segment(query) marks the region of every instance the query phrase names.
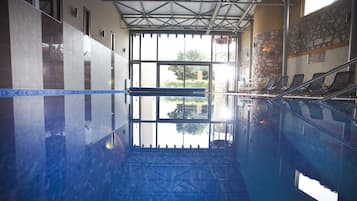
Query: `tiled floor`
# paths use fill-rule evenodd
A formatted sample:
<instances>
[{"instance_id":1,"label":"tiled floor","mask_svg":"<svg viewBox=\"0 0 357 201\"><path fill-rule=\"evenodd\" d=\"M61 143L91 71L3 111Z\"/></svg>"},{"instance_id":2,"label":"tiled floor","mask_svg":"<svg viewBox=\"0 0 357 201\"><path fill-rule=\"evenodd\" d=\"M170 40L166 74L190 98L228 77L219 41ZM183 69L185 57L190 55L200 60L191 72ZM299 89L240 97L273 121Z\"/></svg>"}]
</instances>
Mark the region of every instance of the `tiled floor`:
<instances>
[{"instance_id":1,"label":"tiled floor","mask_svg":"<svg viewBox=\"0 0 357 201\"><path fill-rule=\"evenodd\" d=\"M249 200L242 178L235 162L233 154L227 151L215 150L185 150L167 151L136 151L130 152L121 172L122 176L122 196L126 196L130 200Z\"/></svg>"},{"instance_id":2,"label":"tiled floor","mask_svg":"<svg viewBox=\"0 0 357 201\"><path fill-rule=\"evenodd\" d=\"M96 155L95 160L89 161L87 174L79 178L80 181L72 193L69 194L80 200L121 200L203 200L249 200L238 166L235 162L233 154L227 151L219 150L155 150L151 151L145 150L135 150L129 152L120 166L107 158L102 160L103 155L98 152L92 154ZM86 192L85 195L80 192Z\"/></svg>"}]
</instances>

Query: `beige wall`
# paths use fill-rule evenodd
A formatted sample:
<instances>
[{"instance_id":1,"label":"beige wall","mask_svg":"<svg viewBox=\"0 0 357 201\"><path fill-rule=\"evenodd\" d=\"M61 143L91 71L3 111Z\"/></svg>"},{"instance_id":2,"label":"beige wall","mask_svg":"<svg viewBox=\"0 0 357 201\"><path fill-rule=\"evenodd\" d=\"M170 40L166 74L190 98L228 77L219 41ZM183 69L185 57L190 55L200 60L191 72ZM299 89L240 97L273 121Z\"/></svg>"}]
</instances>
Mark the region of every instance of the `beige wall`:
<instances>
[{"instance_id":1,"label":"beige wall","mask_svg":"<svg viewBox=\"0 0 357 201\"><path fill-rule=\"evenodd\" d=\"M241 46L242 48L249 47L250 35L250 27L248 27L245 31L241 32Z\"/></svg>"},{"instance_id":2,"label":"beige wall","mask_svg":"<svg viewBox=\"0 0 357 201\"><path fill-rule=\"evenodd\" d=\"M116 45L115 43L116 53L117 53L126 58L128 58L129 40L129 32L125 27L125 23L121 20L118 12L114 5L112 1L88 0L63 0L63 20L67 23L71 25L79 30L83 31L83 8L85 7L89 10L91 15L90 30L90 36L94 39L101 43L110 48L111 42L110 34L114 33L116 37ZM73 8L78 8L78 15L79 16L75 17L72 12ZM100 34L100 30L104 30L106 36L102 37ZM125 52L123 52L123 48L125 48Z\"/></svg>"},{"instance_id":3,"label":"beige wall","mask_svg":"<svg viewBox=\"0 0 357 201\"><path fill-rule=\"evenodd\" d=\"M326 50L326 58L325 62L323 62L308 64L307 60L308 54L304 55L295 57L292 57L288 59L288 67L287 71L289 78L289 85L291 81L294 74L301 73L305 74L305 78L303 79L306 81L312 78L312 74L315 73L322 72L326 72L331 69L337 66L346 62L348 57L348 48L349 47L345 46L343 47ZM326 79L325 83L327 84L331 84L334 78L334 73L333 75L326 77Z\"/></svg>"},{"instance_id":4,"label":"beige wall","mask_svg":"<svg viewBox=\"0 0 357 201\"><path fill-rule=\"evenodd\" d=\"M249 53L250 41L250 27L248 27L245 31L241 32L240 37L241 45L239 46L240 50L238 51L239 53L240 71L240 78L244 78L247 80L249 77L249 58L250 51Z\"/></svg>"},{"instance_id":5,"label":"beige wall","mask_svg":"<svg viewBox=\"0 0 357 201\"><path fill-rule=\"evenodd\" d=\"M255 10L254 19L254 25L253 27L254 31L254 36L260 33L267 32L274 30L281 29L283 28L283 19L284 10L283 6L257 6ZM264 1L267 2L276 2L276 1ZM277 1L279 3L281 3L281 1Z\"/></svg>"},{"instance_id":6,"label":"beige wall","mask_svg":"<svg viewBox=\"0 0 357 201\"><path fill-rule=\"evenodd\" d=\"M90 21L90 37L92 38L90 47L91 53L90 59L92 64L91 69L91 83L92 89L110 89L110 84L111 56L110 52L111 44L111 33L115 33L115 83L120 83L120 85L116 84L115 89L124 89L124 81L128 76L129 41L129 31L125 27L124 22L120 19L120 15L117 10L113 2L97 0L63 0L63 13L64 29L64 33L69 32L68 39L71 43L65 43L64 46L70 47L69 50L65 48L65 53L67 53L64 58L65 64L69 63L71 65L64 65L68 72L67 74L76 74L78 77L83 78L83 73L78 73L74 71L78 71L72 60L79 62L79 65L83 65L83 40L72 41L75 34L79 34L83 35L83 13L84 7L89 10L91 16ZM81 78L77 81L72 81L74 86L82 86L84 82ZM77 49L81 55L71 56L74 49ZM78 14L76 17L73 13L74 8L78 8ZM100 30L104 30L105 34L104 37L100 35ZM120 66L116 64L120 62Z\"/></svg>"},{"instance_id":7,"label":"beige wall","mask_svg":"<svg viewBox=\"0 0 357 201\"><path fill-rule=\"evenodd\" d=\"M284 6L257 6L256 9L254 17L254 29L255 29L254 33L261 33L283 28L284 10ZM290 0L290 13L289 18L290 22L290 26L296 24L301 18L301 14L302 10L303 0ZM282 5L283 1L281 0L266 0L262 2L269 3L281 3Z\"/></svg>"},{"instance_id":8,"label":"beige wall","mask_svg":"<svg viewBox=\"0 0 357 201\"><path fill-rule=\"evenodd\" d=\"M289 17L290 21L290 26L295 24L298 23L301 18L302 14L301 16L303 10L302 5L303 7L303 0L290 0L291 5L290 8L290 13Z\"/></svg>"},{"instance_id":9,"label":"beige wall","mask_svg":"<svg viewBox=\"0 0 357 201\"><path fill-rule=\"evenodd\" d=\"M308 53L317 49L324 49L322 48L313 48L309 50L301 53L302 55L290 57L288 60L288 67L287 71L289 78L289 84L293 76L293 75L297 73L301 73L305 74L305 81L311 79L313 74L319 72L325 72L337 66L346 62L348 58L348 46L340 46L340 44L337 44L340 47L333 47L336 43L324 48L326 52L325 61L316 63L308 64ZM349 0L341 0L330 6L320 10L310 15L305 17L302 15L304 3L304 0L291 0L292 5L290 8L290 27L298 26L298 24L306 22L327 12L330 12L332 7L340 6L337 9L344 8L343 3ZM326 78L325 84L331 84L334 78L335 74L327 77ZM344 30L336 29L337 31L334 32L333 35L328 31L334 38L337 34L337 38L339 33L345 33ZM345 44L349 41L343 41L339 43ZM300 34L299 37L303 37ZM321 21L318 22L321 23Z\"/></svg>"}]
</instances>

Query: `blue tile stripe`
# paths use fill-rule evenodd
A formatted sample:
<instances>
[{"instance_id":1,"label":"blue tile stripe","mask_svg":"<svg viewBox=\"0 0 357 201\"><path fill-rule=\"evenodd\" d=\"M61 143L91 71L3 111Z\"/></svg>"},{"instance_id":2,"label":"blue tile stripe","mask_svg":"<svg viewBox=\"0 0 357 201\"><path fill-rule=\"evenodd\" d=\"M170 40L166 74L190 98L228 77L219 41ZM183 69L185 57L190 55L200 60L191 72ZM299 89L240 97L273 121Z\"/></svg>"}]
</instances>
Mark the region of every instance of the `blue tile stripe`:
<instances>
[{"instance_id":1,"label":"blue tile stripe","mask_svg":"<svg viewBox=\"0 0 357 201\"><path fill-rule=\"evenodd\" d=\"M144 87L142 88L136 87L133 87L129 88L129 94L132 96L186 96L201 97L205 97L206 95L206 89L204 88L148 88Z\"/></svg>"},{"instance_id":2,"label":"blue tile stripe","mask_svg":"<svg viewBox=\"0 0 357 201\"><path fill-rule=\"evenodd\" d=\"M0 97L5 97L26 96L60 96L65 95L86 94L114 94L112 93L119 94L125 94L128 92L125 90L72 90L52 89L0 89Z\"/></svg>"}]
</instances>

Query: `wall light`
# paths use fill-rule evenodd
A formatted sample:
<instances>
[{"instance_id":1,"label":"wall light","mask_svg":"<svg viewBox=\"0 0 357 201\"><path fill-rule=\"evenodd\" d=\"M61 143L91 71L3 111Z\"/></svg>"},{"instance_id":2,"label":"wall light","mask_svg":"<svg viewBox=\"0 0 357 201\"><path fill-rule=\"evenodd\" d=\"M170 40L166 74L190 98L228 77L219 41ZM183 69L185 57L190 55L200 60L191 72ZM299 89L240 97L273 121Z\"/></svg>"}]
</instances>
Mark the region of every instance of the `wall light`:
<instances>
[{"instance_id":1,"label":"wall light","mask_svg":"<svg viewBox=\"0 0 357 201\"><path fill-rule=\"evenodd\" d=\"M105 37L105 31L102 29L100 29L100 36Z\"/></svg>"},{"instance_id":2,"label":"wall light","mask_svg":"<svg viewBox=\"0 0 357 201\"><path fill-rule=\"evenodd\" d=\"M74 17L78 17L78 8L73 7L71 10L71 12L73 16Z\"/></svg>"}]
</instances>

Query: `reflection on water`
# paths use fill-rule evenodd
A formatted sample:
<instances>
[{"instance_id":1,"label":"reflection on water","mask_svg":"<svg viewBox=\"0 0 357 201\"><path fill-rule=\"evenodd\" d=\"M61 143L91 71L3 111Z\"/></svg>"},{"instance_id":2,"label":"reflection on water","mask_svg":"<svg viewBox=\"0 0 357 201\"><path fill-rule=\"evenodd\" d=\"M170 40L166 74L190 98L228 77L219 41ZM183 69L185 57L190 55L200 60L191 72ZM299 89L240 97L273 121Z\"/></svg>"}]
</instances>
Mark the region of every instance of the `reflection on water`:
<instances>
[{"instance_id":1,"label":"reflection on water","mask_svg":"<svg viewBox=\"0 0 357 201\"><path fill-rule=\"evenodd\" d=\"M160 119L208 119L208 97L160 97L159 101Z\"/></svg>"},{"instance_id":2,"label":"reflection on water","mask_svg":"<svg viewBox=\"0 0 357 201\"><path fill-rule=\"evenodd\" d=\"M303 192L310 196L316 200L321 201L337 201L338 199L338 193L332 191L326 187L320 184L319 181L310 178L297 171L296 171L295 175L295 179L297 183L297 188Z\"/></svg>"},{"instance_id":3,"label":"reflection on water","mask_svg":"<svg viewBox=\"0 0 357 201\"><path fill-rule=\"evenodd\" d=\"M230 97L223 95L208 97L166 97L134 97L133 111L131 118L133 123L133 146L140 147L163 148L224 148L231 147L233 140L234 101L234 97Z\"/></svg>"},{"instance_id":4,"label":"reflection on water","mask_svg":"<svg viewBox=\"0 0 357 201\"><path fill-rule=\"evenodd\" d=\"M79 95L52 97L21 97L0 99L0 127L2 134L0 141L0 200L44 200L94 200L208 200L293 201L326 200L355 201L357 197L355 189L357 185L357 135L357 129L348 113L340 112L324 106L303 101L275 101L220 95L196 99L185 97L179 99L160 97L138 98L152 107L147 110L140 108L141 112L149 111L151 114L140 114L136 118L124 102L122 95L101 94L101 95ZM179 118L171 118L169 114L176 111ZM116 108L112 111L113 100Z\"/></svg>"},{"instance_id":5,"label":"reflection on water","mask_svg":"<svg viewBox=\"0 0 357 201\"><path fill-rule=\"evenodd\" d=\"M351 123L353 121L349 114L341 114L340 118L333 118L335 112L329 108L303 101L293 100L285 100L276 102L258 99L241 99L238 103L238 126L234 141L238 155L238 159L241 165L241 171L250 196L251 200L309 200L313 198L317 200L356 200L357 196L353 186L357 185L357 177L355 173L357 165L357 155L356 150L357 140L356 136L357 130Z\"/></svg>"}]
</instances>

